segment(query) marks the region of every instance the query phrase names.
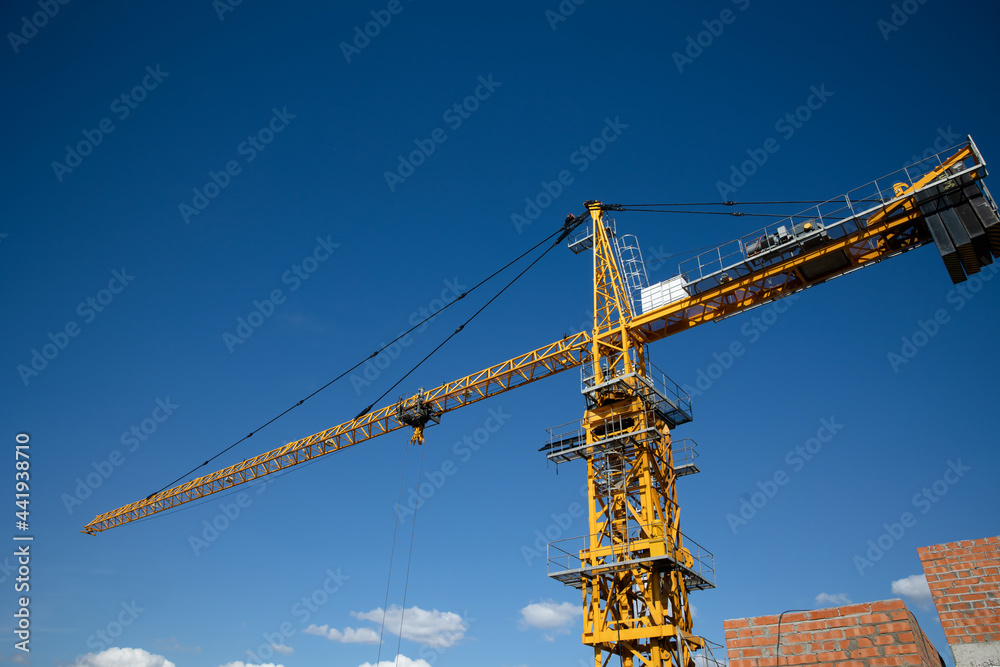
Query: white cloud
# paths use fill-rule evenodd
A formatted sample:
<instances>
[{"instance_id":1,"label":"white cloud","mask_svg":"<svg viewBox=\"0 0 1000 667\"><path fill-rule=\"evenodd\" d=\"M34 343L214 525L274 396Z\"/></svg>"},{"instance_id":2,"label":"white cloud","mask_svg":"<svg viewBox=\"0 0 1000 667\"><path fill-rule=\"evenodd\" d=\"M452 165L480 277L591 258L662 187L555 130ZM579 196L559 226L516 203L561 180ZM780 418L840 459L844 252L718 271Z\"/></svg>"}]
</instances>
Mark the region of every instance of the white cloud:
<instances>
[{"instance_id":1,"label":"white cloud","mask_svg":"<svg viewBox=\"0 0 1000 667\"><path fill-rule=\"evenodd\" d=\"M362 664L360 667L430 667L429 663L423 659L413 660L402 654L399 654L395 662L391 661L380 661L377 666L367 662Z\"/></svg>"},{"instance_id":2,"label":"white cloud","mask_svg":"<svg viewBox=\"0 0 1000 667\"><path fill-rule=\"evenodd\" d=\"M841 605L852 603L846 593L829 594L827 593L821 593L816 596L815 600L817 604Z\"/></svg>"},{"instance_id":3,"label":"white cloud","mask_svg":"<svg viewBox=\"0 0 1000 667\"><path fill-rule=\"evenodd\" d=\"M271 647L275 652L285 654L290 654L294 652L293 648L286 645L280 644L271 644Z\"/></svg>"},{"instance_id":4,"label":"white cloud","mask_svg":"<svg viewBox=\"0 0 1000 667\"><path fill-rule=\"evenodd\" d=\"M385 613L385 629L406 639L435 648L449 648L462 639L467 628L461 616L453 612L443 612L436 610L425 610L415 606L406 609L404 614L402 608L393 604ZM383 622L383 608L378 608L368 612L351 612L352 616L379 624ZM400 631L401 620L403 625Z\"/></svg>"},{"instance_id":5,"label":"white cloud","mask_svg":"<svg viewBox=\"0 0 1000 667\"><path fill-rule=\"evenodd\" d=\"M283 665L275 665L271 663L257 665L249 663L244 663L240 661L236 661L220 666L223 667L283 667Z\"/></svg>"},{"instance_id":6,"label":"white cloud","mask_svg":"<svg viewBox=\"0 0 1000 667\"><path fill-rule=\"evenodd\" d=\"M910 598L920 606L925 609L930 607L932 600L932 595L925 575L911 575L909 576L892 582L891 587L892 593Z\"/></svg>"},{"instance_id":7,"label":"white cloud","mask_svg":"<svg viewBox=\"0 0 1000 667\"><path fill-rule=\"evenodd\" d=\"M576 617L582 615L582 609L580 605L568 602L558 603L551 601L529 604L521 610L522 619L520 623L522 629L527 626L543 629L564 629L576 621Z\"/></svg>"},{"instance_id":8,"label":"white cloud","mask_svg":"<svg viewBox=\"0 0 1000 667\"><path fill-rule=\"evenodd\" d=\"M692 657L695 667L727 667L728 663L724 656L726 652L722 651L721 654L717 654L710 659L709 656L701 654L697 654Z\"/></svg>"},{"instance_id":9,"label":"white cloud","mask_svg":"<svg viewBox=\"0 0 1000 667\"><path fill-rule=\"evenodd\" d=\"M335 628L331 628L327 625L319 626L311 623L303 632L325 637L333 641L343 643L362 643L375 644L379 643L380 639L379 633L372 629L368 628L360 628L356 629L348 627L342 631Z\"/></svg>"},{"instance_id":10,"label":"white cloud","mask_svg":"<svg viewBox=\"0 0 1000 667\"><path fill-rule=\"evenodd\" d=\"M80 657L73 663L74 667L176 667L174 663L161 656L152 654L142 649L113 647L97 654L89 653Z\"/></svg>"}]
</instances>

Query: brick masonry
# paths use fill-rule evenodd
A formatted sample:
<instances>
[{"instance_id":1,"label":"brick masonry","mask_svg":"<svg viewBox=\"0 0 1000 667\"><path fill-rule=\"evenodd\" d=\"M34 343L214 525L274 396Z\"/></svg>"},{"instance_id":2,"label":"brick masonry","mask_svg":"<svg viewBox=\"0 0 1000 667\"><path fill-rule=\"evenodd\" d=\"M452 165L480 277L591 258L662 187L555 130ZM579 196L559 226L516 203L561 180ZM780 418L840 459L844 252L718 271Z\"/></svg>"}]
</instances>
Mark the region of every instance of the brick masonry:
<instances>
[{"instance_id":1,"label":"brick masonry","mask_svg":"<svg viewBox=\"0 0 1000 667\"><path fill-rule=\"evenodd\" d=\"M955 659L956 667L982 667L1000 664L1000 536L917 548L944 632Z\"/></svg>"},{"instance_id":2,"label":"brick masonry","mask_svg":"<svg viewBox=\"0 0 1000 667\"><path fill-rule=\"evenodd\" d=\"M902 600L895 599L801 612L786 613L781 619L780 650L780 665L836 666L841 667L902 667L906 666L943 667L944 663ZM778 644L778 614L751 618L725 620L724 625L730 667L775 667Z\"/></svg>"}]
</instances>

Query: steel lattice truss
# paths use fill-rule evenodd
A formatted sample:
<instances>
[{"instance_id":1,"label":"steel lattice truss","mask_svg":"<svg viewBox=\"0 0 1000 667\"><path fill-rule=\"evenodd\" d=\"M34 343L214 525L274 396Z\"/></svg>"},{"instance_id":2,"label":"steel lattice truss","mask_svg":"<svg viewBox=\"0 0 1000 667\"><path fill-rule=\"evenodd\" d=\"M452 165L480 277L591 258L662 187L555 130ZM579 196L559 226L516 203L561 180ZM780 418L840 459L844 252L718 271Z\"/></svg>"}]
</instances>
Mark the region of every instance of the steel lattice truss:
<instances>
[{"instance_id":1,"label":"steel lattice truss","mask_svg":"<svg viewBox=\"0 0 1000 667\"><path fill-rule=\"evenodd\" d=\"M576 367L585 367L587 409L581 422L585 438L572 449L587 461L590 531L577 548L561 551L577 565L551 576L582 589L584 612L583 642L593 648L595 667L619 660L627 666L693 667L692 652L705 646L705 640L693 635L688 591L713 587L712 578L699 570L702 549L681 534L670 428L691 418L681 408L665 409L647 369L647 344L710 321L728 317L933 242L939 247L954 281L993 257L1000 257L1000 225L994 205L976 183L987 175L972 139L924 174L895 183L887 199L875 180L880 205L856 213L849 196L844 196L852 214L831 225L820 243L773 243L764 236L738 246L739 261L686 282L683 297L639 314L632 312L631 296L618 264L615 241L601 202L586 202L592 228L594 326L590 332L581 332L302 439L96 517L83 531L93 534L162 512L406 427L413 427L418 443L428 420L438 421L442 414ZM947 235L933 218L941 208L962 207L967 218L973 204L980 219L993 217L987 228L973 231L979 245L947 249ZM571 216L564 228L563 238L585 219ZM819 232L810 227L809 237L815 240Z\"/></svg>"}]
</instances>

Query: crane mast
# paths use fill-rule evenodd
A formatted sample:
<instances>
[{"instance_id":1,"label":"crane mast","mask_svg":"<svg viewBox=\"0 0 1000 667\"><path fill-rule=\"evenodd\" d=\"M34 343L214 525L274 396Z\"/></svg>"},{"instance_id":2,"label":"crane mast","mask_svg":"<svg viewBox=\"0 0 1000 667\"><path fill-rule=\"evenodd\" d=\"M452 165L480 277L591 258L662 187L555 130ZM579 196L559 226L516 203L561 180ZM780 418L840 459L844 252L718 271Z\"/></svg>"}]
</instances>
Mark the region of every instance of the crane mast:
<instances>
[{"instance_id":1,"label":"crane mast","mask_svg":"<svg viewBox=\"0 0 1000 667\"><path fill-rule=\"evenodd\" d=\"M593 249L593 330L577 333L478 372L409 397L339 425L97 516L82 531L92 534L141 519L405 427L413 428L413 442L423 443L424 428L448 412L572 368L580 368L585 409L582 420L553 434L545 450L550 462L586 461L590 534L549 544L548 575L583 592L583 642L594 650L594 667L606 667L615 656L626 667L694 667L694 652L707 648L706 639L693 635L688 593L714 587L714 556L680 532L677 478L697 472L684 441L672 441L672 429L692 420L690 398L650 364L648 344L699 325L725 318L928 244L937 246L952 282L961 282L1000 256L1000 225L996 205L981 182L988 172L971 136L965 143L787 219L683 262L676 277L641 290L618 265L619 245L606 212L623 208L589 200L586 215L568 217L559 242L590 219L588 227L569 242L574 251Z\"/></svg>"},{"instance_id":2,"label":"crane mast","mask_svg":"<svg viewBox=\"0 0 1000 667\"><path fill-rule=\"evenodd\" d=\"M550 570L550 576L583 590L584 623L583 642L594 648L594 665L600 667L616 654L623 665L689 666L691 653L705 645L701 639L693 636L686 577L700 587L708 587L709 581L695 574L680 531L675 469L672 454L670 426L690 420L690 414L679 412L657 386L648 369L646 345L629 325L633 316L631 292L622 277L600 202L589 202L593 234L594 308L590 378L583 383L587 407L583 418L584 440L577 453L586 460L590 532L576 555L567 545L550 545L548 562L559 564L565 554L567 568ZM567 461L570 447L564 439L560 458Z\"/></svg>"}]
</instances>

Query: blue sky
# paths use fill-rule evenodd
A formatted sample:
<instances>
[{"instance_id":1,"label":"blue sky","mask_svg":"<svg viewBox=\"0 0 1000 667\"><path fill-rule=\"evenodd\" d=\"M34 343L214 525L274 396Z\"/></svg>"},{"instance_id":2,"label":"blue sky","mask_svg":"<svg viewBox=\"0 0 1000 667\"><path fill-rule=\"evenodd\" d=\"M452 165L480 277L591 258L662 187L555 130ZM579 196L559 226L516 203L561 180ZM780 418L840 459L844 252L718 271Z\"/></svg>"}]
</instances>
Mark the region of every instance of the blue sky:
<instances>
[{"instance_id":1,"label":"blue sky","mask_svg":"<svg viewBox=\"0 0 1000 667\"><path fill-rule=\"evenodd\" d=\"M582 534L583 464L547 467L540 453L548 428L578 419L584 406L573 371L453 413L428 432L423 463L402 432L351 448L265 485L91 537L78 531L97 514L146 496L314 390L431 311L552 232L588 199L618 202L825 200L972 134L988 161L1000 155L996 123L997 7L992 3L765 3L723 0L681 7L572 2L490 4L399 2L263 3L199 0L158 6L4 3L5 189L0 215L3 328L2 432L11 453L18 433L31 434L31 664L98 667L123 657L132 665L374 665L379 646L369 643L385 604L396 501L424 488L403 600L412 516L399 523L388 603L408 609L401 641L389 625L380 657L418 666L583 664L577 592L548 579L535 542ZM722 643L722 619L897 597L892 583L921 573L916 547L996 534L995 378L1000 367L988 339L999 323L997 282L976 282L957 292L934 249L926 248L808 291L783 313L763 309L654 344L652 360L678 382L695 388L695 420L674 434L699 441L701 474L681 479L682 530L716 555L718 589L693 595L696 632ZM457 378L587 327L591 301L589 259L555 250L390 396ZM485 301L479 293L432 321L388 366L345 379L216 461L221 467L350 419L391 385ZM746 218L620 214L617 228L638 236L653 281L671 277L679 254L754 231ZM0 557L1 660L23 661L10 631L17 600L10 556ZM780 147L733 194L718 185L770 139ZM907 363L894 368L887 360L942 309L948 318ZM946 661L952 662L939 623L918 595L905 598ZM728 519L781 471L788 479L744 525ZM824 427L837 433L806 459L798 452ZM17 370L48 344L50 356L35 374ZM879 538L890 547L865 566L857 565ZM781 121L811 100L814 108L804 123ZM240 318L260 323L234 344ZM746 352L730 360L724 354L738 341Z\"/></svg>"}]
</instances>

